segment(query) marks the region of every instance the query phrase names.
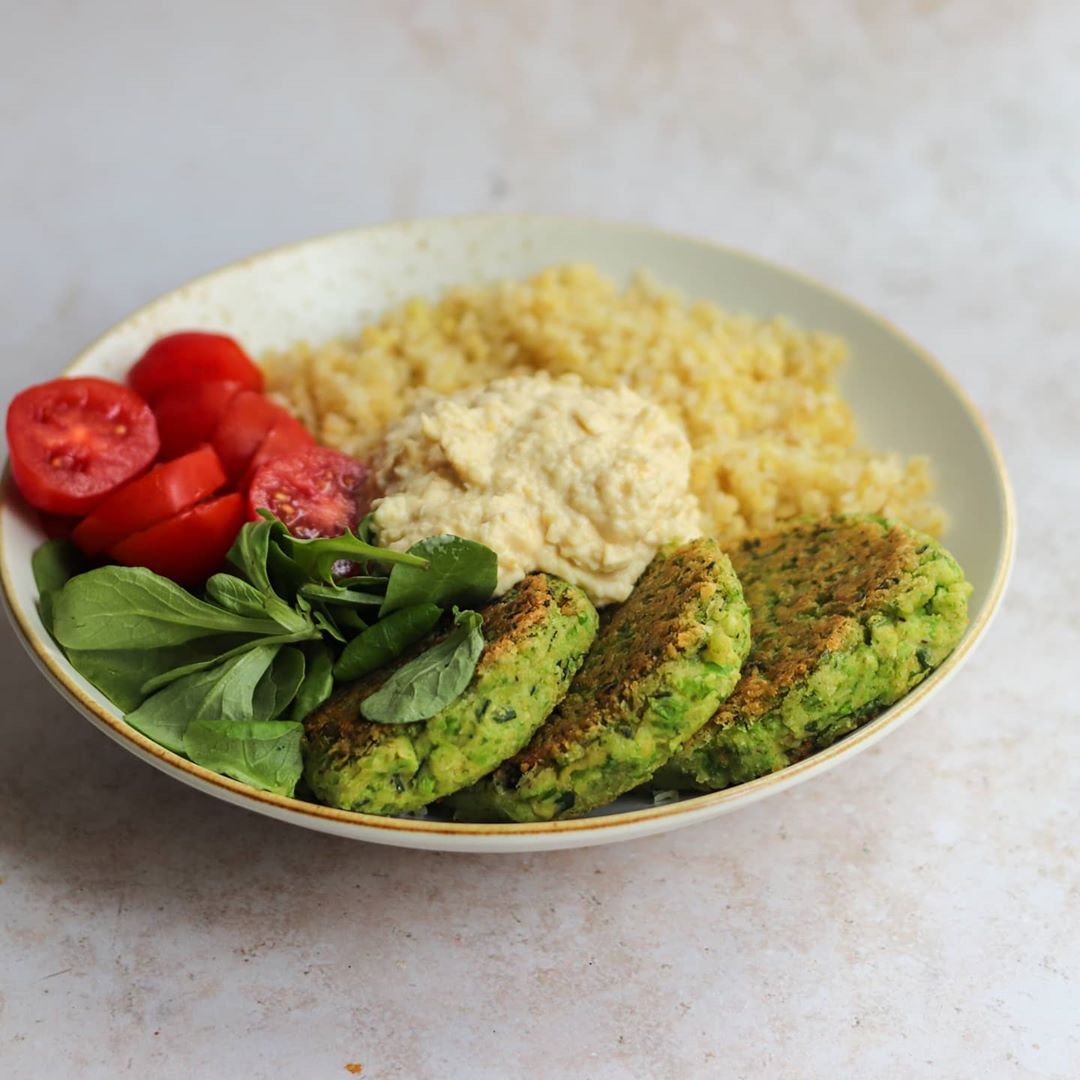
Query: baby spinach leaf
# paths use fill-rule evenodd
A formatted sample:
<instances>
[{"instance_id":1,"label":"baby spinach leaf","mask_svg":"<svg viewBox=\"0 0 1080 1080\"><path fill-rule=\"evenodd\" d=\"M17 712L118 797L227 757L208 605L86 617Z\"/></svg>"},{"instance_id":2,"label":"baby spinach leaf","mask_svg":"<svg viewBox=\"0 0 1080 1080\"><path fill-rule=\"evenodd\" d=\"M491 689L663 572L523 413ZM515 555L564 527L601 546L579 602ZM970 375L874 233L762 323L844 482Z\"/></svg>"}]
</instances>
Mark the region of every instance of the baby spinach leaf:
<instances>
[{"instance_id":1,"label":"baby spinach leaf","mask_svg":"<svg viewBox=\"0 0 1080 1080\"><path fill-rule=\"evenodd\" d=\"M148 679L141 687L142 696L148 696L180 678L212 667L251 649L268 645L276 647L319 638L319 632L313 624L309 624L309 628L304 631L291 634L281 634L243 640L228 648L222 645L217 652L204 653L200 651L201 658L158 673Z\"/></svg>"},{"instance_id":2,"label":"baby spinach leaf","mask_svg":"<svg viewBox=\"0 0 1080 1080\"><path fill-rule=\"evenodd\" d=\"M87 569L87 561L78 548L69 540L57 538L47 541L34 550L31 561L32 572L38 592L38 609L43 625L52 634L54 596L71 578Z\"/></svg>"},{"instance_id":3,"label":"baby spinach leaf","mask_svg":"<svg viewBox=\"0 0 1080 1080\"><path fill-rule=\"evenodd\" d=\"M269 544L267 560L267 568L272 583L278 594L293 602L297 601L299 590L310 581L307 572L294 561L275 541Z\"/></svg>"},{"instance_id":4,"label":"baby spinach leaf","mask_svg":"<svg viewBox=\"0 0 1080 1080\"><path fill-rule=\"evenodd\" d=\"M193 762L257 788L291 797L302 772L301 742L304 730L300 723L284 721L247 721L200 718L192 721L183 735L183 750Z\"/></svg>"},{"instance_id":5,"label":"baby spinach leaf","mask_svg":"<svg viewBox=\"0 0 1080 1080\"><path fill-rule=\"evenodd\" d=\"M334 668L334 676L341 681L352 681L385 666L429 633L442 617L442 610L434 603L421 603L393 612L356 636L347 644Z\"/></svg>"},{"instance_id":6,"label":"baby spinach leaf","mask_svg":"<svg viewBox=\"0 0 1080 1080\"><path fill-rule=\"evenodd\" d=\"M228 561L239 570L249 583L263 594L270 595L274 593L268 570L269 549L273 538L286 532L285 526L277 519L265 514L258 521L246 523L242 528L227 555Z\"/></svg>"},{"instance_id":7,"label":"baby spinach leaf","mask_svg":"<svg viewBox=\"0 0 1080 1080\"><path fill-rule=\"evenodd\" d=\"M312 617L315 625L321 633L342 644L348 639L338 626L336 621L329 613L322 609L312 611Z\"/></svg>"},{"instance_id":8,"label":"baby spinach leaf","mask_svg":"<svg viewBox=\"0 0 1080 1080\"><path fill-rule=\"evenodd\" d=\"M328 611L332 613L334 621L347 639L351 638L368 627L368 623L359 615L356 609L342 606L332 607L328 606Z\"/></svg>"},{"instance_id":9,"label":"baby spinach leaf","mask_svg":"<svg viewBox=\"0 0 1080 1080\"><path fill-rule=\"evenodd\" d=\"M34 580L39 593L53 592L59 590L71 578L87 569L87 561L81 552L72 541L58 538L47 541L38 546L32 555L31 564Z\"/></svg>"},{"instance_id":10,"label":"baby spinach leaf","mask_svg":"<svg viewBox=\"0 0 1080 1080\"><path fill-rule=\"evenodd\" d=\"M481 615L474 611L455 611L455 627L446 638L396 670L378 690L362 702L359 710L367 720L377 723L409 724L428 719L453 702L465 689L471 680L484 647Z\"/></svg>"},{"instance_id":11,"label":"baby spinach leaf","mask_svg":"<svg viewBox=\"0 0 1080 1080\"><path fill-rule=\"evenodd\" d=\"M384 616L398 609L425 602L434 603L445 609L455 605L472 608L479 607L489 599L497 584L497 556L491 549L479 543L450 535L442 535L419 541L409 549L409 553L426 561L427 567L399 564L392 568L380 614Z\"/></svg>"},{"instance_id":12,"label":"baby spinach leaf","mask_svg":"<svg viewBox=\"0 0 1080 1080\"><path fill-rule=\"evenodd\" d=\"M301 587L300 594L310 600L350 606L369 606L379 607L383 601L383 597L379 595L368 593L345 587L315 583L310 583Z\"/></svg>"},{"instance_id":13,"label":"baby spinach leaf","mask_svg":"<svg viewBox=\"0 0 1080 1080\"><path fill-rule=\"evenodd\" d=\"M322 641L305 646L306 663L304 679L299 688L292 704L290 719L294 721L302 721L329 698L333 689L333 656L328 646Z\"/></svg>"},{"instance_id":14,"label":"baby spinach leaf","mask_svg":"<svg viewBox=\"0 0 1080 1080\"><path fill-rule=\"evenodd\" d=\"M238 615L198 599L176 584L144 568L106 566L73 577L55 596L53 607L54 631L57 640L65 648L94 650L155 648L182 644L197 638L224 633L271 634L281 629L270 617L254 618Z\"/></svg>"},{"instance_id":15,"label":"baby spinach leaf","mask_svg":"<svg viewBox=\"0 0 1080 1080\"><path fill-rule=\"evenodd\" d=\"M369 512L360 522L354 531L355 535L364 543L375 544L376 540L376 536L374 526L374 514Z\"/></svg>"},{"instance_id":16,"label":"baby spinach leaf","mask_svg":"<svg viewBox=\"0 0 1080 1080\"><path fill-rule=\"evenodd\" d=\"M334 579L337 586L358 589L370 593L385 593L388 577L384 575L356 575L348 577Z\"/></svg>"},{"instance_id":17,"label":"baby spinach leaf","mask_svg":"<svg viewBox=\"0 0 1080 1080\"><path fill-rule=\"evenodd\" d=\"M144 650L66 650L66 655L72 666L119 708L125 712L135 709L145 698L144 685L158 676L192 662L203 654L191 643L183 645ZM217 663L221 657L213 657L207 664Z\"/></svg>"},{"instance_id":18,"label":"baby spinach leaf","mask_svg":"<svg viewBox=\"0 0 1080 1080\"><path fill-rule=\"evenodd\" d=\"M184 752L183 738L189 724L199 720L251 721L254 716L254 700L256 688L277 654L279 645L262 645L245 651L222 663L180 678L153 694L125 718L129 724L166 748L178 752Z\"/></svg>"},{"instance_id":19,"label":"baby spinach leaf","mask_svg":"<svg viewBox=\"0 0 1080 1080\"><path fill-rule=\"evenodd\" d=\"M268 596L246 581L231 574L219 573L208 578L205 588L208 598L215 603L233 613L254 618L261 618L267 614L266 604Z\"/></svg>"},{"instance_id":20,"label":"baby spinach leaf","mask_svg":"<svg viewBox=\"0 0 1080 1080\"><path fill-rule=\"evenodd\" d=\"M254 720L277 720L293 701L304 679L306 661L303 653L297 647L282 647L256 688L254 703Z\"/></svg>"},{"instance_id":21,"label":"baby spinach leaf","mask_svg":"<svg viewBox=\"0 0 1080 1080\"><path fill-rule=\"evenodd\" d=\"M286 534L276 537L277 543L285 554L311 579L327 584L334 584L333 569L335 563L343 561L365 564L373 562L407 565L417 567L425 567L426 561L420 557L386 548L378 547L360 540L354 533L348 531L342 535L330 538L299 539Z\"/></svg>"},{"instance_id":22,"label":"baby spinach leaf","mask_svg":"<svg viewBox=\"0 0 1080 1080\"><path fill-rule=\"evenodd\" d=\"M210 599L227 610L239 615L255 618L269 616L284 629L294 633L311 626L310 620L279 598L274 592L264 593L242 579L231 574L219 573L209 578L206 584L206 591Z\"/></svg>"}]
</instances>

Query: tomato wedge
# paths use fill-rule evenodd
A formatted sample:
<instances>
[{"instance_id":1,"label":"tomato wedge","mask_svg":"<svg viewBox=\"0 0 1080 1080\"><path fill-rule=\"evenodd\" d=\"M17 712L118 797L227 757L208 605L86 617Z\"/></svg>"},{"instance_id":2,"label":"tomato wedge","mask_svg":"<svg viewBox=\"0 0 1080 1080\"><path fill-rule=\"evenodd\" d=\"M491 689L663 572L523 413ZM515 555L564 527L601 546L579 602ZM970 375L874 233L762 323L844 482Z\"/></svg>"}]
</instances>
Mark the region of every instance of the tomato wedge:
<instances>
[{"instance_id":1,"label":"tomato wedge","mask_svg":"<svg viewBox=\"0 0 1080 1080\"><path fill-rule=\"evenodd\" d=\"M287 456L268 461L254 472L248 495L248 515L255 520L259 509L266 508L282 521L293 535L302 538L337 536L357 525L366 511L371 498L368 488L369 469L364 464L339 451L313 446Z\"/></svg>"},{"instance_id":2,"label":"tomato wedge","mask_svg":"<svg viewBox=\"0 0 1080 1080\"><path fill-rule=\"evenodd\" d=\"M216 429L230 402L245 387L237 381L204 381L168 387L155 399L153 409L157 422L161 446L160 455L166 460L177 457L211 440Z\"/></svg>"},{"instance_id":3,"label":"tomato wedge","mask_svg":"<svg viewBox=\"0 0 1080 1080\"><path fill-rule=\"evenodd\" d=\"M264 384L262 372L234 339L223 334L194 331L185 331L162 337L152 344L129 372L128 383L149 402L154 403L162 393L176 386L195 382L218 381L239 382L245 389L261 391Z\"/></svg>"},{"instance_id":4,"label":"tomato wedge","mask_svg":"<svg viewBox=\"0 0 1080 1080\"><path fill-rule=\"evenodd\" d=\"M87 513L111 491L145 470L158 452L159 440L155 419L148 405L136 392L120 384L97 378L58 379L26 389L14 398L7 411L6 430L14 479L26 500L39 509L56 514L78 515Z\"/></svg>"},{"instance_id":5,"label":"tomato wedge","mask_svg":"<svg viewBox=\"0 0 1080 1080\"><path fill-rule=\"evenodd\" d=\"M287 413L277 421L264 438L251 460L246 475L248 487L256 470L269 461L288 456L315 445L314 438L303 424Z\"/></svg>"},{"instance_id":6,"label":"tomato wedge","mask_svg":"<svg viewBox=\"0 0 1080 1080\"><path fill-rule=\"evenodd\" d=\"M238 481L245 475L257 452L272 430L279 425L294 431L295 427L302 427L286 410L259 393L241 391L230 402L214 434L212 441L231 480Z\"/></svg>"},{"instance_id":7,"label":"tomato wedge","mask_svg":"<svg viewBox=\"0 0 1080 1080\"><path fill-rule=\"evenodd\" d=\"M194 505L211 495L225 484L226 476L215 451L208 445L157 467L114 491L74 530L73 539L86 554L93 555L105 551L126 537L143 530Z\"/></svg>"},{"instance_id":8,"label":"tomato wedge","mask_svg":"<svg viewBox=\"0 0 1080 1080\"><path fill-rule=\"evenodd\" d=\"M244 500L238 493L232 493L197 505L126 538L111 548L109 553L116 561L129 566L144 566L185 586L195 587L204 583L208 577L220 568L245 519Z\"/></svg>"}]
</instances>

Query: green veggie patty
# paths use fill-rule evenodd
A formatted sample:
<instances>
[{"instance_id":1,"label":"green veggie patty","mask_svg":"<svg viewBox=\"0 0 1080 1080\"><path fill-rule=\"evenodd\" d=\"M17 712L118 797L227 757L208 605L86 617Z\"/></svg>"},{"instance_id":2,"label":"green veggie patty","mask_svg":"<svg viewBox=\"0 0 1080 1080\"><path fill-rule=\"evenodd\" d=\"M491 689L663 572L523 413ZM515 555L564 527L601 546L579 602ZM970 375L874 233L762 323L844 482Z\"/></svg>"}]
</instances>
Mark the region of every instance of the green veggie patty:
<instances>
[{"instance_id":1,"label":"green veggie patty","mask_svg":"<svg viewBox=\"0 0 1080 1080\"><path fill-rule=\"evenodd\" d=\"M456 700L427 720L408 724L369 723L361 714L361 705L389 679L396 668L380 671L339 691L304 721L307 741L304 776L316 797L334 807L377 814L410 812L470 784L521 749L565 693L595 637L599 617L582 590L545 574L533 574L483 610L484 647L471 682ZM431 646L430 639L417 649Z\"/></svg>"},{"instance_id":2,"label":"green veggie patty","mask_svg":"<svg viewBox=\"0 0 1080 1080\"><path fill-rule=\"evenodd\" d=\"M532 821L575 816L602 805L641 783L712 715L720 701L733 689L749 647L749 612L731 564L714 541L702 539L660 552L646 570L628 599L611 613L563 702L520 754L500 766L492 776L450 799L459 819Z\"/></svg>"},{"instance_id":3,"label":"green veggie patty","mask_svg":"<svg viewBox=\"0 0 1080 1080\"><path fill-rule=\"evenodd\" d=\"M767 536L746 540L731 556L753 614L751 653L735 692L655 777L653 787L716 791L773 772L826 747L908 692L949 655L960 639L967 624L967 602L971 589L955 559L935 540L908 527L873 516L853 515L800 524Z\"/></svg>"}]
</instances>

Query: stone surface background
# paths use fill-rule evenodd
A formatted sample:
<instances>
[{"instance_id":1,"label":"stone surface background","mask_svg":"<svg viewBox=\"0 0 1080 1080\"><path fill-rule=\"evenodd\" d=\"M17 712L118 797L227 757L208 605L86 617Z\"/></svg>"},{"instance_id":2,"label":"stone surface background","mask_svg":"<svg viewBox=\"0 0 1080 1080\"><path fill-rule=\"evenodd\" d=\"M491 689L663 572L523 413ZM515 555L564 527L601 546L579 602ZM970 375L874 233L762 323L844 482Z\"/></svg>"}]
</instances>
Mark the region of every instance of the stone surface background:
<instances>
[{"instance_id":1,"label":"stone surface background","mask_svg":"<svg viewBox=\"0 0 1080 1080\"><path fill-rule=\"evenodd\" d=\"M1080 1057L1080 751L1076 543L1080 521L1080 9L1070 0L851 0L706 2L99 3L5 3L0 44L0 397L56 371L87 341L143 301L197 273L275 243L385 218L469 211L553 210L647 221L739 245L817 276L888 315L936 353L984 409L1010 464L1020 508L1020 556L1005 609L976 658L923 713L876 748L819 780L706 826L623 846L531 857L458 857L379 849L294 830L208 799L150 769L93 730L46 686L5 625L0 632L0 1073L14 1077L345 1077L352 1063L368 1078L635 1077L1074 1077Z\"/></svg>"}]
</instances>

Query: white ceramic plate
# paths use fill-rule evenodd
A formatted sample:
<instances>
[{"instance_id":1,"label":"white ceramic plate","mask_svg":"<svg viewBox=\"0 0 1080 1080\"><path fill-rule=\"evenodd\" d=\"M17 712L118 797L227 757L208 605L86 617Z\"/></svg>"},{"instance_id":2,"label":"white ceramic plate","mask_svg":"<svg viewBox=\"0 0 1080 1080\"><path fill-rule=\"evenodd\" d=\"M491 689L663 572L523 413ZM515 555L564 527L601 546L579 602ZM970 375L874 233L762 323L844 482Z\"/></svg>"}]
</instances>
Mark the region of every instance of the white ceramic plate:
<instances>
[{"instance_id":1,"label":"white ceramic plate","mask_svg":"<svg viewBox=\"0 0 1080 1080\"><path fill-rule=\"evenodd\" d=\"M733 789L658 806L624 797L606 810L580 820L526 825L480 825L388 818L345 812L260 792L206 770L158 746L125 724L119 711L73 670L45 632L37 615L29 556L44 537L7 482L0 518L0 569L8 609L27 649L54 686L95 725L136 755L189 785L256 812L328 833L398 846L461 851L534 851L605 843L653 834L716 817L824 771L874 742L926 703L970 656L1000 602L1011 564L1014 526L1012 500L1003 464L985 425L957 385L933 359L881 319L821 285L745 254L640 227L551 217L479 217L418 221L340 233L278 249L231 265L172 291L121 322L75 359L66 372L120 378L143 349L161 334L184 328L220 329L235 335L254 353L302 338L314 342L354 332L388 306L416 293L434 295L452 284L524 276L553 263L583 260L622 280L639 268L694 297L757 315L783 314L804 327L827 330L846 337L853 356L843 375L843 388L857 415L865 440L878 448L929 454L934 464L941 499L953 522L945 539L973 582L970 629L952 657L906 698L842 741L795 766Z\"/></svg>"}]
</instances>

